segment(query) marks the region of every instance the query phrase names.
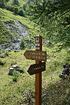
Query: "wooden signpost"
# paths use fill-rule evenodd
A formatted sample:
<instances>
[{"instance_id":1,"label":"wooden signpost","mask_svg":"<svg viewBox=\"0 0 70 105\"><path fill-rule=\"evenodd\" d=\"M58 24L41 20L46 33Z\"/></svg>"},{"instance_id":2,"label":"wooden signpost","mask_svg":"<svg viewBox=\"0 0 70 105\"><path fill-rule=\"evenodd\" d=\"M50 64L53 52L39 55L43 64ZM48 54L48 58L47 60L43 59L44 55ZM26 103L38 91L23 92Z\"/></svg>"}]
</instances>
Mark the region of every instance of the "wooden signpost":
<instances>
[{"instance_id":1,"label":"wooden signpost","mask_svg":"<svg viewBox=\"0 0 70 105\"><path fill-rule=\"evenodd\" d=\"M44 51L42 51L42 37L40 36L36 36L35 39L36 46L36 50L35 51L29 50L27 50L24 54L24 56L28 59L35 60L36 62L36 64L31 65L28 70L28 73L31 75L35 74L35 105L41 105L41 101L42 87L42 71L46 70L45 69L46 63L46 52Z\"/></svg>"}]
</instances>

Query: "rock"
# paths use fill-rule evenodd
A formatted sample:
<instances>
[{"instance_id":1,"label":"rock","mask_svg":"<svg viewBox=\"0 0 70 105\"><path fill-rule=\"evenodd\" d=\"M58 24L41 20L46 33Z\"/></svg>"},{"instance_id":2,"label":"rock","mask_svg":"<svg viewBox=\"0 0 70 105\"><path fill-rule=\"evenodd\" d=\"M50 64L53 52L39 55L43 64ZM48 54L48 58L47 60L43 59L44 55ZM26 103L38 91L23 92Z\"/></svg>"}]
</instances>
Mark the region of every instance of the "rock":
<instances>
[{"instance_id":1,"label":"rock","mask_svg":"<svg viewBox=\"0 0 70 105\"><path fill-rule=\"evenodd\" d=\"M70 64L65 63L67 64L63 65L63 70L61 74L59 76L60 78L65 79L66 79L66 76L67 78L70 74Z\"/></svg>"},{"instance_id":2,"label":"rock","mask_svg":"<svg viewBox=\"0 0 70 105\"><path fill-rule=\"evenodd\" d=\"M8 76L9 75L13 75L14 69L11 67L9 70Z\"/></svg>"},{"instance_id":3,"label":"rock","mask_svg":"<svg viewBox=\"0 0 70 105\"><path fill-rule=\"evenodd\" d=\"M10 67L8 75L13 75L13 72L16 71L21 72L19 73L24 73L24 71L16 64L12 65L10 66L12 67Z\"/></svg>"},{"instance_id":4,"label":"rock","mask_svg":"<svg viewBox=\"0 0 70 105\"><path fill-rule=\"evenodd\" d=\"M17 69L18 68L20 67L16 64L14 65L12 65L12 67Z\"/></svg>"}]
</instances>

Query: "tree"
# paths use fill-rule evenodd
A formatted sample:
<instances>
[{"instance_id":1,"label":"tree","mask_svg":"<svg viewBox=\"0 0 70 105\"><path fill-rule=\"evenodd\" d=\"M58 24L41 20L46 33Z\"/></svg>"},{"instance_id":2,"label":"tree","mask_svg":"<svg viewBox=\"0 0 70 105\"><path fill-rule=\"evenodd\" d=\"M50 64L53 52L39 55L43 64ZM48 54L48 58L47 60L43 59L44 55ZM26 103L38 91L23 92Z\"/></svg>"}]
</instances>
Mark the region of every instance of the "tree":
<instances>
[{"instance_id":1,"label":"tree","mask_svg":"<svg viewBox=\"0 0 70 105\"><path fill-rule=\"evenodd\" d=\"M14 9L14 14L18 14L18 8L16 6Z\"/></svg>"},{"instance_id":2,"label":"tree","mask_svg":"<svg viewBox=\"0 0 70 105\"><path fill-rule=\"evenodd\" d=\"M9 0L5 0L5 2L9 2Z\"/></svg>"},{"instance_id":3,"label":"tree","mask_svg":"<svg viewBox=\"0 0 70 105\"><path fill-rule=\"evenodd\" d=\"M16 5L20 4L19 3L19 1L17 0L13 0L13 4Z\"/></svg>"},{"instance_id":4,"label":"tree","mask_svg":"<svg viewBox=\"0 0 70 105\"><path fill-rule=\"evenodd\" d=\"M0 6L3 6L4 8L5 4L6 3L10 1L8 0L0 0Z\"/></svg>"},{"instance_id":5,"label":"tree","mask_svg":"<svg viewBox=\"0 0 70 105\"><path fill-rule=\"evenodd\" d=\"M25 48L24 41L25 40L22 40L20 46L21 50L23 50Z\"/></svg>"},{"instance_id":6,"label":"tree","mask_svg":"<svg viewBox=\"0 0 70 105\"><path fill-rule=\"evenodd\" d=\"M18 12L19 15L21 16L25 16L24 13L24 12L21 8Z\"/></svg>"},{"instance_id":7,"label":"tree","mask_svg":"<svg viewBox=\"0 0 70 105\"><path fill-rule=\"evenodd\" d=\"M69 42L70 38L70 34L69 36L70 32L70 26L67 25L70 25L70 15L69 15L70 13L69 13L68 13L66 18L66 12L68 12L68 11L70 12L70 4L70 0L52 0L54 1L50 0L36 0L36 4L34 1L34 4L31 4L30 2L29 7L27 11L28 15L30 15L30 18L39 25L41 29L41 33L44 33L46 38L51 41L51 42L56 43L60 42L63 43L64 46L70 46L70 40Z\"/></svg>"}]
</instances>

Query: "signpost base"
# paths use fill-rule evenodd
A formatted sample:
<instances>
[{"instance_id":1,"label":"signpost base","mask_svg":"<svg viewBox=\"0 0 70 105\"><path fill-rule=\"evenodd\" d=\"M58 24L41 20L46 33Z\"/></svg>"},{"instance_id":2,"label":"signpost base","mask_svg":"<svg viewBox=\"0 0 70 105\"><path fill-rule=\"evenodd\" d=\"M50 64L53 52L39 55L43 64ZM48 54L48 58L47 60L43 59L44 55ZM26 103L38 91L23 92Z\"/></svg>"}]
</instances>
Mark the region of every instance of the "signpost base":
<instances>
[{"instance_id":1,"label":"signpost base","mask_svg":"<svg viewBox=\"0 0 70 105\"><path fill-rule=\"evenodd\" d=\"M35 105L41 105L41 96L42 92L41 94L42 86L42 73L37 73L35 76Z\"/></svg>"}]
</instances>

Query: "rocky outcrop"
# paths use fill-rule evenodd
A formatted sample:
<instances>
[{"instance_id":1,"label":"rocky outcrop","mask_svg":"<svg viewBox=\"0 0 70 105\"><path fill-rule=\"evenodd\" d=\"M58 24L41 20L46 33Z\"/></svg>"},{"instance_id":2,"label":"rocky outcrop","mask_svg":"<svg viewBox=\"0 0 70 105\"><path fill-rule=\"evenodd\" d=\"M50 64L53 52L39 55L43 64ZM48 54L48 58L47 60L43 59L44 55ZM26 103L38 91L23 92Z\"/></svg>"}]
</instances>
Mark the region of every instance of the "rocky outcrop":
<instances>
[{"instance_id":1,"label":"rocky outcrop","mask_svg":"<svg viewBox=\"0 0 70 105\"><path fill-rule=\"evenodd\" d=\"M11 50L19 50L20 48L21 40L24 36L28 35L28 31L27 27L18 21L14 20L16 21L8 21L4 23L4 27L5 26L8 31L9 29L9 31L12 35L13 39L12 37L11 42L2 44L0 45L0 49Z\"/></svg>"}]
</instances>

